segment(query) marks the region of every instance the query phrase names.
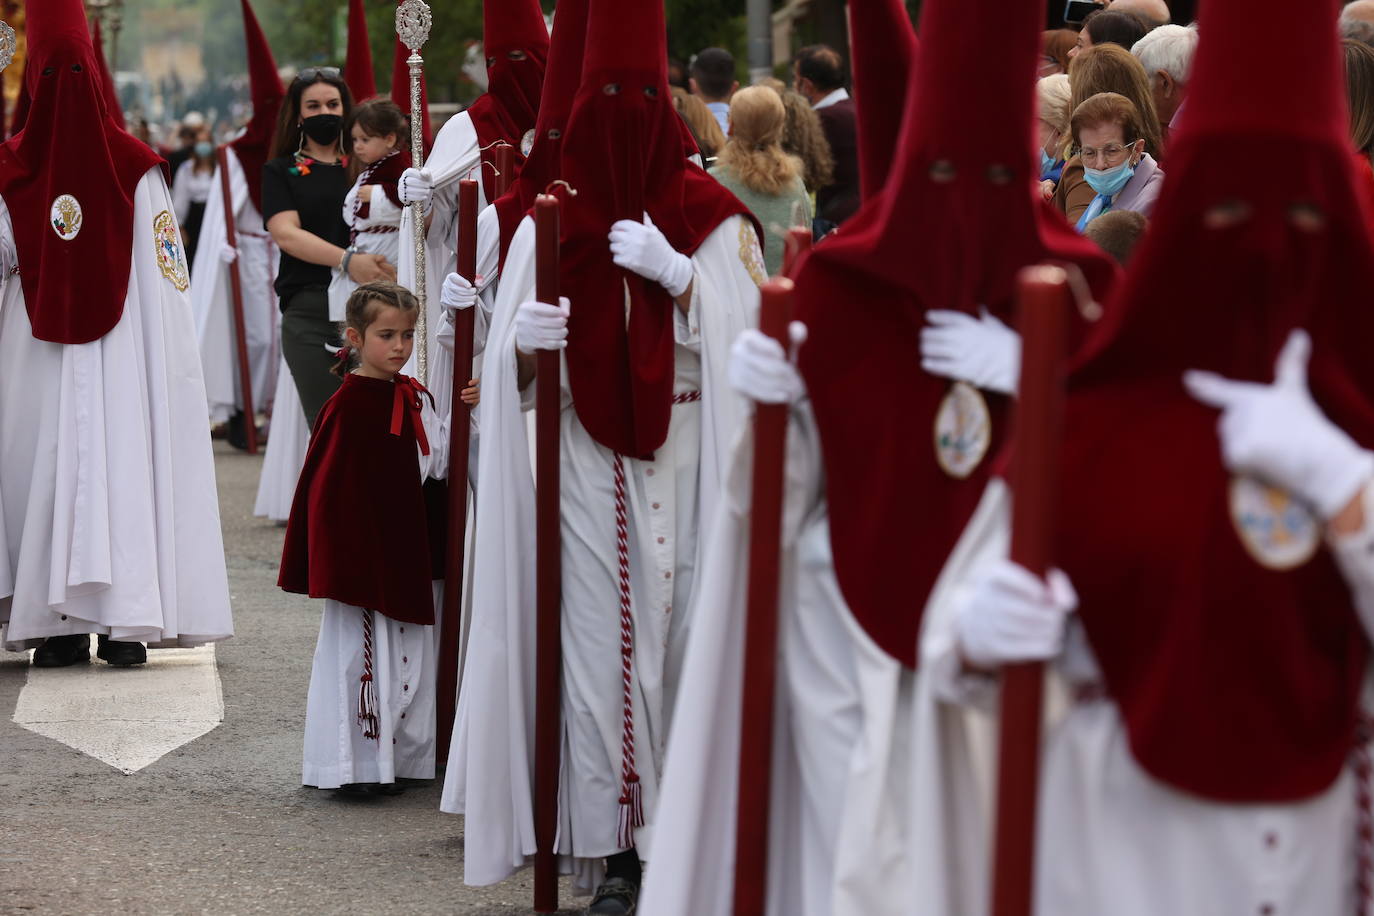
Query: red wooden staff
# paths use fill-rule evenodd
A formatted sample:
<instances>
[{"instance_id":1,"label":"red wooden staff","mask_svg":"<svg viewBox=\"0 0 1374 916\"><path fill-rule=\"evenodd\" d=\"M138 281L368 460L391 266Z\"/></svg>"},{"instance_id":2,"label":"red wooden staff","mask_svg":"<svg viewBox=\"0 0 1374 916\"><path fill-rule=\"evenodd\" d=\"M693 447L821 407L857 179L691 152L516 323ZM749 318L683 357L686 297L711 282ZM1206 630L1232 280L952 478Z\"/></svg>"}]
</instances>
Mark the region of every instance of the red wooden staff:
<instances>
[{"instance_id":1,"label":"red wooden staff","mask_svg":"<svg viewBox=\"0 0 1374 916\"><path fill-rule=\"evenodd\" d=\"M536 400L536 532L537 575L535 770L534 811L536 846L534 869L534 910L541 914L552 914L558 910L558 866L555 846L558 823L559 774L561 765L561 542L560 519L560 350L542 350L537 353ZM536 241L536 297L541 303L559 304L559 262L560 204L552 195L539 195L534 206Z\"/></svg>"},{"instance_id":2,"label":"red wooden staff","mask_svg":"<svg viewBox=\"0 0 1374 916\"><path fill-rule=\"evenodd\" d=\"M494 155L494 164L498 174L494 176L494 192L496 197L503 196L513 183L517 175L515 147L508 144L503 144L495 148Z\"/></svg>"},{"instance_id":3,"label":"red wooden staff","mask_svg":"<svg viewBox=\"0 0 1374 916\"><path fill-rule=\"evenodd\" d=\"M813 234L811 228L793 227L788 230L784 242L784 256L781 271L781 276L792 278L802 256L811 249L813 242Z\"/></svg>"},{"instance_id":4,"label":"red wooden staff","mask_svg":"<svg viewBox=\"0 0 1374 916\"><path fill-rule=\"evenodd\" d=\"M1010 558L1041 578L1050 570L1058 484L1058 461L1063 393L1063 360L1070 301L1069 277L1061 267L1037 266L1024 269L1019 277L1019 327L1022 337L1022 365L1014 433L1014 462L1012 470L1014 501ZM1043 663L1007 664L1002 671L998 785L992 897L992 916L1030 916L1033 896L1034 850L1042 709Z\"/></svg>"},{"instance_id":5,"label":"red wooden staff","mask_svg":"<svg viewBox=\"0 0 1374 916\"><path fill-rule=\"evenodd\" d=\"M445 559L445 588L440 630L438 677L436 758L439 763L446 763L455 715L465 567L465 551L471 423L469 406L462 402L461 395L471 379L474 344L474 307L457 311L455 317L449 452L448 499L448 548ZM475 286L478 201L477 181L461 180L458 194L457 272Z\"/></svg>"},{"instance_id":6,"label":"red wooden staff","mask_svg":"<svg viewBox=\"0 0 1374 916\"><path fill-rule=\"evenodd\" d=\"M764 912L767 883L769 818L778 627L779 561L788 404L760 404L756 404L747 604L746 611L737 811L733 914L737 916L753 916ZM760 330L787 348L787 326L792 308L793 282L787 278L774 278L761 287Z\"/></svg>"},{"instance_id":7,"label":"red wooden staff","mask_svg":"<svg viewBox=\"0 0 1374 916\"><path fill-rule=\"evenodd\" d=\"M252 374L248 356L247 336L239 261L236 259L228 265L231 289L242 407L245 418L246 452L255 455L259 449L252 386ZM238 244L226 147L219 147L216 154L220 177L226 233L226 243L237 250Z\"/></svg>"}]
</instances>

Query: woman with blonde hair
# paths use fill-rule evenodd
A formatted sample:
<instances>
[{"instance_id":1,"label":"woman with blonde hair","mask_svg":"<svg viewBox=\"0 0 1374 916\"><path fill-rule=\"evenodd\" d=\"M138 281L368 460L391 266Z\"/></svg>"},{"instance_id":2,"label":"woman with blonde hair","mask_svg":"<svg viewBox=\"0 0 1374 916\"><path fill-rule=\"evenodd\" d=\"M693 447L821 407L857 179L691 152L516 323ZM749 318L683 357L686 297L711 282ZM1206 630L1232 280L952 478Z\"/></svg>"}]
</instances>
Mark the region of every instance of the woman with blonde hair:
<instances>
[{"instance_id":1,"label":"woman with blonde hair","mask_svg":"<svg viewBox=\"0 0 1374 916\"><path fill-rule=\"evenodd\" d=\"M786 231L792 227L812 225L811 203L803 180L803 165L800 159L785 152L780 145L786 122L786 113L780 95L768 87L754 86L737 91L731 99L729 114L730 136L710 174L742 201L757 218L765 232L764 259L770 276L781 270Z\"/></svg>"},{"instance_id":2,"label":"woman with blonde hair","mask_svg":"<svg viewBox=\"0 0 1374 916\"><path fill-rule=\"evenodd\" d=\"M715 117L700 97L691 94L679 87L673 86L671 90L675 109L687 124L696 141L702 157L703 163L708 164L717 156L726 143L726 139Z\"/></svg>"},{"instance_id":3,"label":"woman with blonde hair","mask_svg":"<svg viewBox=\"0 0 1374 916\"><path fill-rule=\"evenodd\" d=\"M1037 83L1038 115L1038 135L1040 158L1040 184L1042 195L1045 199L1050 199L1054 193L1065 165L1063 154L1066 148L1065 140L1069 131L1071 92L1068 77L1061 72L1041 78Z\"/></svg>"},{"instance_id":4,"label":"woman with blonde hair","mask_svg":"<svg viewBox=\"0 0 1374 916\"><path fill-rule=\"evenodd\" d=\"M779 94L785 110L786 120L781 145L783 150L801 159L804 167L803 179L808 190L813 192L830 184L833 179L834 159L817 114L805 98L793 90L784 88Z\"/></svg>"},{"instance_id":5,"label":"woman with blonde hair","mask_svg":"<svg viewBox=\"0 0 1374 916\"><path fill-rule=\"evenodd\" d=\"M1162 133L1148 76L1143 66L1135 56L1117 44L1103 43L1086 48L1074 57L1068 73L1071 91L1070 111L1074 111L1088 98L1103 93L1116 93L1130 100L1139 115L1139 140L1144 140L1144 151L1155 160L1162 160ZM1055 206L1063 212L1071 224L1077 224L1097 194L1087 182L1082 161L1077 155L1070 155L1067 160L1053 199ZM1070 148L1065 153L1075 152Z\"/></svg>"}]
</instances>

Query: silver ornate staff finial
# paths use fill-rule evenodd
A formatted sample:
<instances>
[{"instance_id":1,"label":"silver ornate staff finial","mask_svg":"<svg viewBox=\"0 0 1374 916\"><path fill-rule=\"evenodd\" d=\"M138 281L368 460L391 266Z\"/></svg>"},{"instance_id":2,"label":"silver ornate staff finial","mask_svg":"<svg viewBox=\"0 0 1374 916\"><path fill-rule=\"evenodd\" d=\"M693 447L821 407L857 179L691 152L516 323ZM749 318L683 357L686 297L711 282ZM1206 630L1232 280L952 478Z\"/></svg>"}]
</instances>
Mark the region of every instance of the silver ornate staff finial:
<instances>
[{"instance_id":1,"label":"silver ornate staff finial","mask_svg":"<svg viewBox=\"0 0 1374 916\"><path fill-rule=\"evenodd\" d=\"M412 52L407 60L410 76L411 142L413 165L417 170L424 167L422 94L421 90L424 61L419 52L429 39L432 27L432 12L425 0L405 0L396 9L396 29L399 40ZM416 361L418 378L422 384L428 384L427 369L427 285L425 217L423 205L411 204L412 214L415 275L413 292L420 304L416 325Z\"/></svg>"},{"instance_id":2,"label":"silver ornate staff finial","mask_svg":"<svg viewBox=\"0 0 1374 916\"><path fill-rule=\"evenodd\" d=\"M17 50L17 38L15 30L7 23L0 21L0 70L6 69L14 60Z\"/></svg>"}]
</instances>

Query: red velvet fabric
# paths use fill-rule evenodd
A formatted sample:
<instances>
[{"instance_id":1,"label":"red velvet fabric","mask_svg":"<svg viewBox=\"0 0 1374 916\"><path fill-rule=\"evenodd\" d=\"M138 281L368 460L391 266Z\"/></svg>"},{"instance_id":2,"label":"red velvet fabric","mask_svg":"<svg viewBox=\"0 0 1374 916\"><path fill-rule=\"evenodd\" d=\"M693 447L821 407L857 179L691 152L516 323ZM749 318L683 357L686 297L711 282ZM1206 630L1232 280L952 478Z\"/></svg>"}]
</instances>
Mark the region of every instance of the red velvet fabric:
<instances>
[{"instance_id":1,"label":"red velvet fabric","mask_svg":"<svg viewBox=\"0 0 1374 916\"><path fill-rule=\"evenodd\" d=\"M63 344L85 343L103 337L121 318L128 287L134 233L155 231L152 226L135 226L133 196L138 183L162 158L121 128L106 110L100 72L80 0L50 0L27 8L29 66L25 75L33 104L23 130L0 147L0 192L9 208L28 313L35 338ZM63 195L73 196L81 207L81 224L76 236L64 240L53 225L54 202Z\"/></svg>"},{"instance_id":2,"label":"red velvet fabric","mask_svg":"<svg viewBox=\"0 0 1374 916\"><path fill-rule=\"evenodd\" d=\"M481 170L486 200L495 199L494 146L503 142L520 150L525 133L536 127L546 66L550 51L550 36L538 0L484 0L484 48L487 63L488 89L467 111L477 133L485 165ZM585 19L585 0L579 17L575 4L563 4L570 9L566 14L560 6L560 15ZM563 90L570 95L577 87L577 73L565 74L572 82Z\"/></svg>"},{"instance_id":3,"label":"red velvet fabric","mask_svg":"<svg viewBox=\"0 0 1374 916\"><path fill-rule=\"evenodd\" d=\"M13 136L21 131L27 119L32 103L32 98L29 92L27 76L28 63L26 59L25 67L26 77L21 82L15 108L9 130L9 136Z\"/></svg>"},{"instance_id":4,"label":"red velvet fabric","mask_svg":"<svg viewBox=\"0 0 1374 916\"><path fill-rule=\"evenodd\" d=\"M431 583L435 577L431 543L443 539L420 479L415 414L409 410L400 410L400 435L392 434L399 383L410 381L402 375L394 382L350 374L323 408L315 425L288 522L278 585L285 590L371 609L399 621L427 626L435 622Z\"/></svg>"},{"instance_id":5,"label":"red velvet fabric","mask_svg":"<svg viewBox=\"0 0 1374 916\"><path fill-rule=\"evenodd\" d=\"M684 160L681 122L669 95L666 73L666 37L661 4L631 0L592 0L582 80L570 114L562 154L562 176L578 193L572 198L562 191L561 290L572 303L566 359L575 410L593 439L618 453L640 458L651 456L666 438L670 417L674 370L673 300L661 286L614 266L608 241L611 224L622 219L641 220L646 211L675 250L690 256L719 224L735 214L753 217L744 205L705 172Z\"/></svg>"},{"instance_id":6,"label":"red velvet fabric","mask_svg":"<svg viewBox=\"0 0 1374 916\"><path fill-rule=\"evenodd\" d=\"M937 464L933 443L934 417L951 384L920 368L920 332L928 309L976 311L981 304L1011 324L1015 278L1021 268L1050 258L1078 265L1100 298L1117 276L1110 260L1037 199L1038 164L1033 152L1034 84L1045 3L1020 0L989 0L972 6L960 0L926 0L905 120L885 193L868 201L834 238L823 241L799 264L796 311L812 332L799 358L820 432L827 473L832 547L839 584L853 615L880 647L907 666L915 666L922 612L936 579L978 503L1006 431L1007 399L991 394L992 451L967 479L953 480Z\"/></svg>"},{"instance_id":7,"label":"red velvet fabric","mask_svg":"<svg viewBox=\"0 0 1374 916\"><path fill-rule=\"evenodd\" d=\"M412 165L412 157L408 151L401 151L377 163L367 178L366 184L379 187L393 205L400 207L404 206L399 197L398 183L402 173ZM366 217L370 211L370 204L363 204L360 215Z\"/></svg>"},{"instance_id":8,"label":"red velvet fabric","mask_svg":"<svg viewBox=\"0 0 1374 916\"><path fill-rule=\"evenodd\" d=\"M104 53L101 22L98 17L94 22L92 42L100 76L102 93L107 111L112 119L122 127L128 128L119 100L115 81Z\"/></svg>"},{"instance_id":9,"label":"red velvet fabric","mask_svg":"<svg viewBox=\"0 0 1374 916\"><path fill-rule=\"evenodd\" d=\"M378 94L366 19L366 12L363 0L349 0L348 29L348 43L344 71L344 79L349 88L355 103L372 98Z\"/></svg>"},{"instance_id":10,"label":"red velvet fabric","mask_svg":"<svg viewBox=\"0 0 1374 916\"><path fill-rule=\"evenodd\" d=\"M500 260L503 266L510 242L520 222L533 205L535 198L559 177L562 137L581 77L589 0L564 0L557 8L548 56L548 61L537 112L533 145L516 181L505 194L494 202L500 227Z\"/></svg>"},{"instance_id":11,"label":"red velvet fabric","mask_svg":"<svg viewBox=\"0 0 1374 916\"><path fill-rule=\"evenodd\" d=\"M852 3L848 5L854 100L857 114L857 134L861 197L866 201L881 192L887 180L901 134L902 117L918 44L904 0L872 0L868 2Z\"/></svg>"},{"instance_id":12,"label":"red velvet fabric","mask_svg":"<svg viewBox=\"0 0 1374 916\"><path fill-rule=\"evenodd\" d=\"M270 47L248 0L241 0L244 24L253 113L241 136L229 144L240 161L251 201L258 210L262 210L262 170L270 155L278 117L285 93Z\"/></svg>"},{"instance_id":13,"label":"red velvet fabric","mask_svg":"<svg viewBox=\"0 0 1374 916\"><path fill-rule=\"evenodd\" d=\"M1306 328L1314 338L1309 377L1315 399L1330 418L1366 447L1374 446L1374 367L1366 342L1374 338L1374 315L1364 301L1374 282L1374 254L1366 193L1348 142L1335 0L1314 0L1295 18L1284 4L1211 0L1204 5L1186 115L1170 146L1169 177L1116 308L1069 382L1058 559L1081 596L1079 612L1111 695L1124 717L1133 755L1151 775L1184 791L1227 802L1285 802L1308 797L1328 787L1344 767L1354 735L1368 644L1346 584L1326 550L1299 568L1284 573L1261 566L1243 547L1232 523L1215 410L1192 399L1180 381L1190 367L1266 383L1272 380L1276 355L1294 327ZM1267 51L1280 44L1304 66L1278 75L1265 63ZM1234 152L1264 148L1266 161L1284 163L1283 179L1275 182L1261 163Z\"/></svg>"}]
</instances>

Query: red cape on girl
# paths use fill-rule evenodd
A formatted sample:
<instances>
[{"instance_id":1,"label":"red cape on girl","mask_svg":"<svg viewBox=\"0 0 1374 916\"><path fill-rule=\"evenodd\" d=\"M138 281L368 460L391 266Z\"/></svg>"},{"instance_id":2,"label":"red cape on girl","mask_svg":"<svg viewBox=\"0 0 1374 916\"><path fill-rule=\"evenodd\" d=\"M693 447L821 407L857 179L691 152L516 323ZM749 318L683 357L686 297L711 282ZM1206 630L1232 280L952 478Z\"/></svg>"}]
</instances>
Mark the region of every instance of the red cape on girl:
<instances>
[{"instance_id":1,"label":"red cape on girl","mask_svg":"<svg viewBox=\"0 0 1374 916\"><path fill-rule=\"evenodd\" d=\"M398 374L395 383L351 374L319 413L290 514L278 585L285 590L371 609L397 621L429 626L435 622L431 582L435 576L431 546L442 541L442 531L431 523L420 475L415 424L417 411L402 407L399 436L391 434L398 395L414 396L402 388L412 381Z\"/></svg>"}]
</instances>

